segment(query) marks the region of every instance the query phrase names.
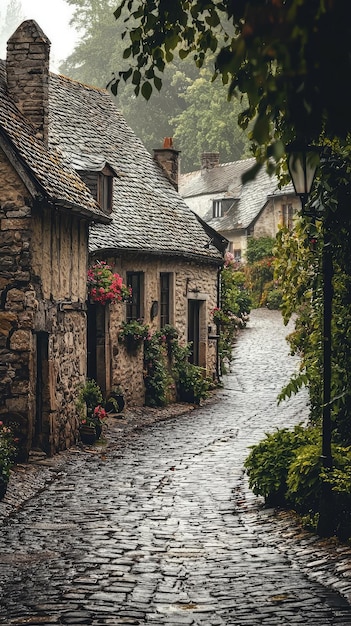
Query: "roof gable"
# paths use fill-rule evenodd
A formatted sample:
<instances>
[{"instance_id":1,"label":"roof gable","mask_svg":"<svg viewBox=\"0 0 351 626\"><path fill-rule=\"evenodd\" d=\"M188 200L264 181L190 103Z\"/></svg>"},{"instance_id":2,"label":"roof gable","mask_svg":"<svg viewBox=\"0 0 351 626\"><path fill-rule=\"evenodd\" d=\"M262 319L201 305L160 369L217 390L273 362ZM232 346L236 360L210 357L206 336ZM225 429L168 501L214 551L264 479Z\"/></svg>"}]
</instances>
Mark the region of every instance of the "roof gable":
<instances>
[{"instance_id":1,"label":"roof gable","mask_svg":"<svg viewBox=\"0 0 351 626\"><path fill-rule=\"evenodd\" d=\"M213 218L210 210L205 216L205 220L214 228L222 232L237 229L246 229L255 221L265 206L269 197L295 193L291 182L280 190L277 177L274 175L270 176L263 166L253 180L242 183L242 177L256 162L256 158L252 158L216 166L210 170L194 172L181 177L180 190L184 198L188 198L200 195L209 196L213 194L218 198L220 193L222 198L231 197L236 199L222 217Z\"/></svg>"},{"instance_id":2,"label":"roof gable","mask_svg":"<svg viewBox=\"0 0 351 626\"><path fill-rule=\"evenodd\" d=\"M242 185L241 181L242 175L250 169L256 162L255 157L242 160L217 165L210 169L203 169L180 176L180 182L179 189L182 197L187 198L201 195L212 194L222 194L223 197L227 195L237 199L240 195Z\"/></svg>"},{"instance_id":3,"label":"roof gable","mask_svg":"<svg viewBox=\"0 0 351 626\"><path fill-rule=\"evenodd\" d=\"M48 201L66 208L74 208L79 212L92 219L107 219L102 213L83 182L73 169L68 167L63 161L59 151L46 149L43 142L36 137L35 130L26 120L9 97L6 88L5 79L6 75L4 62L0 61L1 74L0 83L0 132L4 149L8 148L7 153L10 159L13 153L13 166L21 165L19 173L27 186L30 193L39 199L44 198Z\"/></svg>"},{"instance_id":4,"label":"roof gable","mask_svg":"<svg viewBox=\"0 0 351 626\"><path fill-rule=\"evenodd\" d=\"M209 236L150 154L129 127L107 91L85 85L62 76L51 74L49 88L49 145L60 147L68 164L77 164L78 155L81 162L88 163L98 155L111 166L116 173L114 181L114 205L112 215L112 223L108 226L97 226L91 229L90 247L93 252L100 249L119 250L132 250L156 254L177 255L218 262L222 257L213 245L208 246Z\"/></svg>"}]
</instances>

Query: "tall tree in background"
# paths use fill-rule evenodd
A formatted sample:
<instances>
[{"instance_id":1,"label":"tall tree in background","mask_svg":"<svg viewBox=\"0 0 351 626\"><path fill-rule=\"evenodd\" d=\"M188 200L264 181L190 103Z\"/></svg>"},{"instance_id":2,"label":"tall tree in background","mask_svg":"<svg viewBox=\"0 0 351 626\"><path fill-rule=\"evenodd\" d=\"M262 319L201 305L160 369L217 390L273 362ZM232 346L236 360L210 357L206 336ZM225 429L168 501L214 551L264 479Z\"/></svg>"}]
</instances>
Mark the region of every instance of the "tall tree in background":
<instances>
[{"instance_id":1,"label":"tall tree in background","mask_svg":"<svg viewBox=\"0 0 351 626\"><path fill-rule=\"evenodd\" d=\"M148 101L136 97L135 84L122 81L117 97L117 105L134 131L143 141L149 151L160 146L164 136L175 136L176 146L181 151L183 172L199 168L200 158L202 150L214 150L220 152L222 161L231 161L247 156L247 141L243 132L238 127L232 105L216 83L210 91L206 80L202 80L197 67L188 59L183 59L176 55L170 65L164 70L162 90L155 89ZM128 61L123 58L124 41L121 36L125 25L116 21L113 14L117 0L66 0L68 4L75 7L72 22L81 35L80 41L72 53L60 67L62 73L72 78L104 88L113 78L113 73L127 68ZM208 60L207 77L214 72L214 57ZM235 112L241 111L238 101ZM125 10L124 17L128 16L129 11Z\"/></svg>"},{"instance_id":2,"label":"tall tree in background","mask_svg":"<svg viewBox=\"0 0 351 626\"><path fill-rule=\"evenodd\" d=\"M248 105L238 119L244 130L250 122L254 122L251 135L257 158L266 161L271 155L278 159L283 155L284 145L297 137L320 142L321 135L346 139L351 127L347 101L343 96L345 77L349 76L351 67L350 43L351 39L351 4L333 0L179 0L168 2L163 0L119 0L114 16L120 21L122 12L128 7L128 15L124 19L124 57L130 60L130 66L125 70L116 68L116 77L111 87L115 94L119 88L121 80L132 80L136 94L140 92L148 100L154 88L161 89L163 71L176 55L193 60L196 66L202 67L209 55L216 53L216 74L227 85L229 96L247 94Z\"/></svg>"},{"instance_id":3,"label":"tall tree in background","mask_svg":"<svg viewBox=\"0 0 351 626\"><path fill-rule=\"evenodd\" d=\"M242 131L238 125L237 118L243 108L242 104L237 100L229 104L225 92L219 82L211 82L211 69L207 66L198 71L198 77L193 81L187 75L179 71L174 74L173 81L176 86L179 80L182 87L179 91L179 97L184 103L184 110L170 120L174 131L174 136L177 145L184 147L182 154L182 170L187 171L199 169L199 157L203 151L214 151L219 152L221 162L238 160L246 156L252 156L249 150L249 142L247 134Z\"/></svg>"},{"instance_id":4,"label":"tall tree in background","mask_svg":"<svg viewBox=\"0 0 351 626\"><path fill-rule=\"evenodd\" d=\"M9 0L6 10L5 14L0 10L0 58L6 58L6 45L9 38L13 33L23 19L23 12L22 5L20 0Z\"/></svg>"}]
</instances>

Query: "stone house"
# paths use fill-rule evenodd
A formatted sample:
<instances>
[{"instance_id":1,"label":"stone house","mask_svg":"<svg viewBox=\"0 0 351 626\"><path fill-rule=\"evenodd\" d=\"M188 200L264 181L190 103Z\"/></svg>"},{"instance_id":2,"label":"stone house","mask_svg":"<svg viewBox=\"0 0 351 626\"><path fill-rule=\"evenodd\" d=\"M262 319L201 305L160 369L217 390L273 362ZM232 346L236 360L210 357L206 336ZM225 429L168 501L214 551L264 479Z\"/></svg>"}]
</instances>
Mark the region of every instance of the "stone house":
<instances>
[{"instance_id":1,"label":"stone house","mask_svg":"<svg viewBox=\"0 0 351 626\"><path fill-rule=\"evenodd\" d=\"M127 124L107 91L91 87L61 76L50 75L50 127L67 161L75 168L97 198L99 184L105 173L107 192L105 210L112 220L111 224L94 226L90 233L90 259L106 260L133 290L133 303L104 306L89 305L88 362L88 376L97 380L106 396L113 387L120 385L128 403L144 404L143 355L141 350L134 356L129 355L118 339L122 321L140 318L154 331L167 324L177 327L182 343L193 342L192 360L211 377L217 376L217 341L213 339L211 311L218 303L218 272L223 262L223 253L228 243L189 209L177 190L179 153L173 146L171 138L166 138L164 145L151 156Z\"/></svg>"},{"instance_id":2,"label":"stone house","mask_svg":"<svg viewBox=\"0 0 351 626\"><path fill-rule=\"evenodd\" d=\"M131 357L118 339L122 321L141 317L154 331L168 322L179 330L181 342L193 342L191 360L214 378L218 373L217 344L211 329L211 310L218 304L218 276L227 242L190 210L177 191L178 153L169 141L152 157L127 125L108 92L48 72L50 43L35 21L30 20L21 24L9 41L6 63L1 63L0 94L0 363L0 419L15 418L21 425L25 452L36 446L50 453L67 447L75 440L77 425L75 406L77 385L88 376L96 379L107 397L114 385L121 385L127 403L144 404L142 351ZM88 252L91 260L106 260L133 289L132 302L104 306L88 303L86 283Z\"/></svg>"},{"instance_id":3,"label":"stone house","mask_svg":"<svg viewBox=\"0 0 351 626\"><path fill-rule=\"evenodd\" d=\"M248 237L274 237L280 225L292 227L294 214L301 208L300 201L294 191L292 183L279 190L276 176L270 177L263 168L254 179L242 185L242 176L256 163L255 159L251 158L229 163L219 164L219 153L203 153L201 170L182 175L180 179L179 190L189 208L198 214L207 223L229 241L228 250L233 253L236 259L245 261Z\"/></svg>"},{"instance_id":4,"label":"stone house","mask_svg":"<svg viewBox=\"0 0 351 626\"><path fill-rule=\"evenodd\" d=\"M21 442L21 455L25 459L31 447L39 447L49 453L69 446L76 437L75 388L86 375L86 280L89 224L93 221L109 222L86 186L74 170L66 165L58 152L48 145L48 88L49 42L35 22L26 22L8 42L7 64L0 62L0 420L16 422Z\"/></svg>"}]
</instances>

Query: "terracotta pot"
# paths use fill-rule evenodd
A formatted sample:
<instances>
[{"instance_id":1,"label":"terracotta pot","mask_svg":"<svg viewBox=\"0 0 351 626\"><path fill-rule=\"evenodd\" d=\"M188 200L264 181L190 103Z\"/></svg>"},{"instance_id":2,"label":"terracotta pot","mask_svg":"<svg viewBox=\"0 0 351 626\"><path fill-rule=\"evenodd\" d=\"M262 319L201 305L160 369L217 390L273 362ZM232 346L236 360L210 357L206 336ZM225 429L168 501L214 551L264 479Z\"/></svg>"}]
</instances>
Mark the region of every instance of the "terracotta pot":
<instances>
[{"instance_id":1,"label":"terracotta pot","mask_svg":"<svg viewBox=\"0 0 351 626\"><path fill-rule=\"evenodd\" d=\"M79 428L79 432L80 438L83 444L90 445L94 444L98 437L97 436L96 428L94 426L90 426L82 424Z\"/></svg>"}]
</instances>

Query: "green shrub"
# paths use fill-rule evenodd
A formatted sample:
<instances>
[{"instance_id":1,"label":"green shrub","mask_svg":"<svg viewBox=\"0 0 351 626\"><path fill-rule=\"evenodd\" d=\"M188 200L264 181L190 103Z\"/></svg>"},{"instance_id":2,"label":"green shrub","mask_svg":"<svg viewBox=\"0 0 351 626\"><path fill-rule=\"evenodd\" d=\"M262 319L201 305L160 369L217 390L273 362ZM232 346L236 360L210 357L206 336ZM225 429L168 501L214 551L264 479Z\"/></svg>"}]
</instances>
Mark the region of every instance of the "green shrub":
<instances>
[{"instance_id":1,"label":"green shrub","mask_svg":"<svg viewBox=\"0 0 351 626\"><path fill-rule=\"evenodd\" d=\"M269 290L266 296L266 305L268 309L273 310L279 310L282 303L282 290L276 287L274 287L270 290Z\"/></svg>"},{"instance_id":2,"label":"green shrub","mask_svg":"<svg viewBox=\"0 0 351 626\"><path fill-rule=\"evenodd\" d=\"M305 428L298 424L292 431L286 428L280 429L273 433L268 433L262 441L251 447L251 451L245 462L245 466L249 479L249 486L256 495L260 495L264 497L267 505L283 505L286 503L287 483L287 479L289 467L294 458L294 454L297 449L303 445L315 440L319 437L319 431L314 428Z\"/></svg>"},{"instance_id":3,"label":"green shrub","mask_svg":"<svg viewBox=\"0 0 351 626\"><path fill-rule=\"evenodd\" d=\"M166 336L156 332L155 334L147 337L144 342L144 372L145 396L145 405L152 407L164 406L168 403L170 396L170 389L172 380L167 368L167 359Z\"/></svg>"},{"instance_id":4,"label":"green shrub","mask_svg":"<svg viewBox=\"0 0 351 626\"><path fill-rule=\"evenodd\" d=\"M287 496L290 504L299 512L315 520L319 509L321 496L322 481L330 483L333 494L333 513L336 531L339 537L344 540L351 537L351 448L332 444L333 469L327 470L322 467L320 445L313 444L301 447L295 452L295 458L290 465L287 480L288 489Z\"/></svg>"},{"instance_id":5,"label":"green shrub","mask_svg":"<svg viewBox=\"0 0 351 626\"><path fill-rule=\"evenodd\" d=\"M321 471L322 467L321 454L321 443L313 444L300 446L296 451L288 469L287 480L287 499L297 511L305 513L313 512L314 513L318 511L321 494Z\"/></svg>"},{"instance_id":6,"label":"green shrub","mask_svg":"<svg viewBox=\"0 0 351 626\"><path fill-rule=\"evenodd\" d=\"M80 420L88 418L89 421L94 421L94 409L99 406L103 404L103 396L100 388L94 379L87 379L85 383L79 386L78 391L78 396L76 404Z\"/></svg>"},{"instance_id":7,"label":"green shrub","mask_svg":"<svg viewBox=\"0 0 351 626\"><path fill-rule=\"evenodd\" d=\"M135 354L142 345L144 341L148 336L149 332L149 328L148 325L144 324L142 320L131 320L127 322L125 321L122 322L118 337L119 341L125 345L126 349L130 354Z\"/></svg>"},{"instance_id":8,"label":"green shrub","mask_svg":"<svg viewBox=\"0 0 351 626\"><path fill-rule=\"evenodd\" d=\"M183 401L199 404L204 399L208 397L210 388L212 383L208 377L204 374L204 369L189 362L189 357L191 345L181 346L178 342L174 342L171 347L172 372L176 385L178 398Z\"/></svg>"},{"instance_id":9,"label":"green shrub","mask_svg":"<svg viewBox=\"0 0 351 626\"><path fill-rule=\"evenodd\" d=\"M272 256L274 247L276 243L276 239L269 237L261 237L257 238L253 237L248 238L246 255L247 263L252 264L261 260L266 257Z\"/></svg>"}]
</instances>

